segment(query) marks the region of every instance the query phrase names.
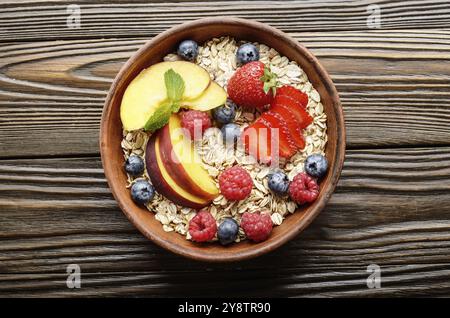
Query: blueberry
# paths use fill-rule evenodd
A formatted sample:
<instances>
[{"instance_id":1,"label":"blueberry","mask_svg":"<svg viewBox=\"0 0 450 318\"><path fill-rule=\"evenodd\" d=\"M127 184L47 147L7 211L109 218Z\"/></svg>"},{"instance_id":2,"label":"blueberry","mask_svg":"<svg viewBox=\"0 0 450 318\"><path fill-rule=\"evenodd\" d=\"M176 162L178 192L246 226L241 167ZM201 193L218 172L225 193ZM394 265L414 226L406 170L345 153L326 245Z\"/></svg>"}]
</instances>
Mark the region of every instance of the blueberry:
<instances>
[{"instance_id":1,"label":"blueberry","mask_svg":"<svg viewBox=\"0 0 450 318\"><path fill-rule=\"evenodd\" d=\"M189 40L185 40L180 43L178 47L177 54L181 57L186 60L191 61L195 60L198 54L198 45L195 41Z\"/></svg>"},{"instance_id":2,"label":"blueberry","mask_svg":"<svg viewBox=\"0 0 450 318\"><path fill-rule=\"evenodd\" d=\"M229 123L222 126L221 130L224 141L227 144L234 144L239 138L241 133L240 126L236 124L232 123Z\"/></svg>"},{"instance_id":3,"label":"blueberry","mask_svg":"<svg viewBox=\"0 0 450 318\"><path fill-rule=\"evenodd\" d=\"M213 118L218 122L222 124L226 124L231 122L235 119L236 111L236 106L235 104L231 102L227 102L227 105L223 105L218 107L213 110Z\"/></svg>"},{"instance_id":4,"label":"blueberry","mask_svg":"<svg viewBox=\"0 0 450 318\"><path fill-rule=\"evenodd\" d=\"M139 204L146 204L152 200L155 194L154 186L147 181L145 180L138 180L132 185L131 190L131 194L133 201Z\"/></svg>"},{"instance_id":5,"label":"blueberry","mask_svg":"<svg viewBox=\"0 0 450 318\"><path fill-rule=\"evenodd\" d=\"M217 235L219 240L222 245L226 245L231 243L234 242L237 236L239 230L239 226L238 224L234 219L230 218L225 218L219 226L218 228Z\"/></svg>"},{"instance_id":6,"label":"blueberry","mask_svg":"<svg viewBox=\"0 0 450 318\"><path fill-rule=\"evenodd\" d=\"M289 180L288 176L284 173L280 171L275 171L277 172L270 173L268 176L268 186L270 190L277 194L282 195L286 194L288 190L289 186Z\"/></svg>"},{"instance_id":7,"label":"blueberry","mask_svg":"<svg viewBox=\"0 0 450 318\"><path fill-rule=\"evenodd\" d=\"M319 178L323 176L324 176L327 171L328 166L328 162L327 159L323 156L319 154L314 154L307 157L305 163L305 169L308 174L313 177Z\"/></svg>"},{"instance_id":8,"label":"blueberry","mask_svg":"<svg viewBox=\"0 0 450 318\"><path fill-rule=\"evenodd\" d=\"M143 159L139 156L135 155L132 155L128 157L128 158L125 162L125 171L130 175L135 177L141 175L144 171L145 168Z\"/></svg>"},{"instance_id":9,"label":"blueberry","mask_svg":"<svg viewBox=\"0 0 450 318\"><path fill-rule=\"evenodd\" d=\"M236 56L238 63L245 64L250 62L259 60L259 51L257 47L250 43L247 43L240 46L237 51Z\"/></svg>"}]
</instances>

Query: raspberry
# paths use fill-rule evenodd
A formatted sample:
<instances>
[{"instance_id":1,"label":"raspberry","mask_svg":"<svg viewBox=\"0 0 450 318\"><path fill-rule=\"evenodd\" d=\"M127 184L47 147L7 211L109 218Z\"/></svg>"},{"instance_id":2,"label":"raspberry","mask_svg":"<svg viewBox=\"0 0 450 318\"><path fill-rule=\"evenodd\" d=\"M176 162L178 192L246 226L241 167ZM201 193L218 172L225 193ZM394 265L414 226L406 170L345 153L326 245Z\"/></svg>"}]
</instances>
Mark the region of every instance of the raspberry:
<instances>
[{"instance_id":1,"label":"raspberry","mask_svg":"<svg viewBox=\"0 0 450 318\"><path fill-rule=\"evenodd\" d=\"M201 139L204 131L211 127L211 120L207 113L195 110L191 110L181 113L181 123L182 127L188 130L192 139Z\"/></svg>"},{"instance_id":2,"label":"raspberry","mask_svg":"<svg viewBox=\"0 0 450 318\"><path fill-rule=\"evenodd\" d=\"M267 213L261 213L257 212L251 213L247 212L243 214L240 225L249 239L255 242L260 242L266 240L271 233L273 224L270 215Z\"/></svg>"},{"instance_id":3,"label":"raspberry","mask_svg":"<svg viewBox=\"0 0 450 318\"><path fill-rule=\"evenodd\" d=\"M246 170L241 167L237 166L232 167L227 169L219 176L219 184L220 190L223 195L227 200L236 201L245 199L249 195L251 191L253 186L253 182L251 176Z\"/></svg>"},{"instance_id":4,"label":"raspberry","mask_svg":"<svg viewBox=\"0 0 450 318\"><path fill-rule=\"evenodd\" d=\"M217 231L217 225L215 220L213 216L206 210L202 210L195 215L191 220L189 224L189 232L191 236L193 241L200 242L204 242L213 239Z\"/></svg>"},{"instance_id":5,"label":"raspberry","mask_svg":"<svg viewBox=\"0 0 450 318\"><path fill-rule=\"evenodd\" d=\"M293 180L290 184L288 192L292 200L299 204L302 204L312 202L318 197L319 191L319 187L315 179L314 179L305 173L300 173L295 176Z\"/></svg>"}]
</instances>

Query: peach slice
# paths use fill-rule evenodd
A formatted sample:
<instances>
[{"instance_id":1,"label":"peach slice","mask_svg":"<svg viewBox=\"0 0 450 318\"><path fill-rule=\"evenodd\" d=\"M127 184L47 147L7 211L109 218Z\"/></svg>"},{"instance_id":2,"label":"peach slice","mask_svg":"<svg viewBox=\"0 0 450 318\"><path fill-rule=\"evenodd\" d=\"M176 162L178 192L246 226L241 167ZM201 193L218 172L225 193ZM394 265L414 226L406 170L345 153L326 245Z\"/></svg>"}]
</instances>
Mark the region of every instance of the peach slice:
<instances>
[{"instance_id":1,"label":"peach slice","mask_svg":"<svg viewBox=\"0 0 450 318\"><path fill-rule=\"evenodd\" d=\"M166 169L160 156L160 143L158 134L153 134L147 145L146 152L146 165L147 171L152 183L157 191L159 193L168 199L179 205L196 209L200 209L208 205L210 201L198 197L190 193L179 186Z\"/></svg>"},{"instance_id":2,"label":"peach slice","mask_svg":"<svg viewBox=\"0 0 450 318\"><path fill-rule=\"evenodd\" d=\"M187 191L197 196L210 201L217 197L219 193L218 189L214 181L209 175L207 171L201 166L202 160L195 150L192 141L183 132L179 115L173 113L167 125L159 131L160 149L161 157L167 170L174 180L183 188Z\"/></svg>"},{"instance_id":3,"label":"peach slice","mask_svg":"<svg viewBox=\"0 0 450 318\"><path fill-rule=\"evenodd\" d=\"M227 98L227 94L225 90L215 82L211 82L208 88L197 98L193 100L187 100L182 102L181 105L188 108L195 110L203 111L207 111L220 106L226 103Z\"/></svg>"},{"instance_id":4,"label":"peach slice","mask_svg":"<svg viewBox=\"0 0 450 318\"><path fill-rule=\"evenodd\" d=\"M182 77L185 84L185 88L182 100L194 100L203 94L203 92L207 89L211 82L209 73L204 69L196 64L184 61L175 61L171 62L163 62L155 64L144 70L135 78L131 82L126 89L121 102L120 115L124 129L131 131L143 128L148 120L158 107L167 100L167 95L164 77L165 72L172 69Z\"/></svg>"}]
</instances>

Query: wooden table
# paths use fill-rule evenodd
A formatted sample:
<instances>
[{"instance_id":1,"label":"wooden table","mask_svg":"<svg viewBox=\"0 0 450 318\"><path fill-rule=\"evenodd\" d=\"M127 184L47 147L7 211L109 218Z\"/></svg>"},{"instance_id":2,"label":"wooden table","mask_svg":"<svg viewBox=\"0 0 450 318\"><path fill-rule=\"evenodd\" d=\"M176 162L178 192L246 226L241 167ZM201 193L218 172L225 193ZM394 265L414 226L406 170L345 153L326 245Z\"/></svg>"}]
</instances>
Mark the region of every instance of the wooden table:
<instances>
[{"instance_id":1,"label":"wooden table","mask_svg":"<svg viewBox=\"0 0 450 318\"><path fill-rule=\"evenodd\" d=\"M73 1L39 0L3 0L0 5L0 295L5 296L313 296L450 296L450 3L446 1L375 1L381 10L381 28L368 28L368 1L281 1L185 2L92 0L75 2L81 7L81 28L68 28L66 22L72 9L66 7ZM328 70L337 86L345 112L348 135L347 159L338 188L327 207L308 229L296 239L269 255L239 264L212 265L186 260L159 248L143 237L127 220L117 206L105 181L99 157L98 141L99 125L103 102L112 80L122 64L148 39L171 26L197 18L217 15L245 17L268 23L287 32L311 49ZM67 264L78 264L81 268L82 287L78 290L66 287ZM381 267L381 288L368 288L366 283L370 263Z\"/></svg>"}]
</instances>

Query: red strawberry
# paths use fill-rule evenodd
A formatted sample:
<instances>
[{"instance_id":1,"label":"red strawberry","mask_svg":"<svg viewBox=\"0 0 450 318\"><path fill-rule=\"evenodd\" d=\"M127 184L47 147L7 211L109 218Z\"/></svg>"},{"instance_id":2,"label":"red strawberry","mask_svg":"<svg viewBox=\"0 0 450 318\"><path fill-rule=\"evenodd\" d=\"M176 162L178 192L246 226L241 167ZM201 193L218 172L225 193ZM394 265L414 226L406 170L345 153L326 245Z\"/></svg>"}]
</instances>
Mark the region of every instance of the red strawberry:
<instances>
[{"instance_id":1,"label":"red strawberry","mask_svg":"<svg viewBox=\"0 0 450 318\"><path fill-rule=\"evenodd\" d=\"M303 136L302 129L300 124L293 112L286 106L281 104L277 104L271 108L271 112L281 115L281 116L285 121L289 130L291 136L296 145L299 149L303 149L305 146L305 140Z\"/></svg>"},{"instance_id":2,"label":"red strawberry","mask_svg":"<svg viewBox=\"0 0 450 318\"><path fill-rule=\"evenodd\" d=\"M300 102L289 96L285 95L280 95L277 90L277 93L272 102L271 105L279 104L292 105L297 107L304 108L304 107L301 102Z\"/></svg>"},{"instance_id":3,"label":"red strawberry","mask_svg":"<svg viewBox=\"0 0 450 318\"><path fill-rule=\"evenodd\" d=\"M246 153L252 155L259 161L263 163L268 163L272 160L271 153L271 132L269 128L260 121L256 121L251 125L245 128L241 136L245 149Z\"/></svg>"},{"instance_id":4,"label":"red strawberry","mask_svg":"<svg viewBox=\"0 0 450 318\"><path fill-rule=\"evenodd\" d=\"M261 121L263 123L272 130L273 129L278 129L278 134L279 142L278 140L279 148L279 153L280 157L289 158L296 153L297 149L288 129L285 120L278 114L277 114L270 111L263 113L257 121ZM272 137L275 131L271 131Z\"/></svg>"},{"instance_id":5,"label":"red strawberry","mask_svg":"<svg viewBox=\"0 0 450 318\"><path fill-rule=\"evenodd\" d=\"M268 70L262 62L258 61L254 61L246 64L237 70L228 82L227 91L230 99L239 106L246 108L262 108L272 102L275 93L276 81L276 76Z\"/></svg>"},{"instance_id":6,"label":"red strawberry","mask_svg":"<svg viewBox=\"0 0 450 318\"><path fill-rule=\"evenodd\" d=\"M304 129L309 126L312 122L313 120L311 116L308 112L301 107L299 107L294 103L290 103L292 104L272 104L271 111L278 112L281 107L282 106L287 109L291 111L292 115L293 113L297 122L298 126L300 129Z\"/></svg>"},{"instance_id":7,"label":"red strawberry","mask_svg":"<svg viewBox=\"0 0 450 318\"><path fill-rule=\"evenodd\" d=\"M297 89L291 86L286 85L277 89L277 94L280 95L288 96L294 99L300 103L305 109L308 103L308 96L304 93Z\"/></svg>"}]
</instances>

